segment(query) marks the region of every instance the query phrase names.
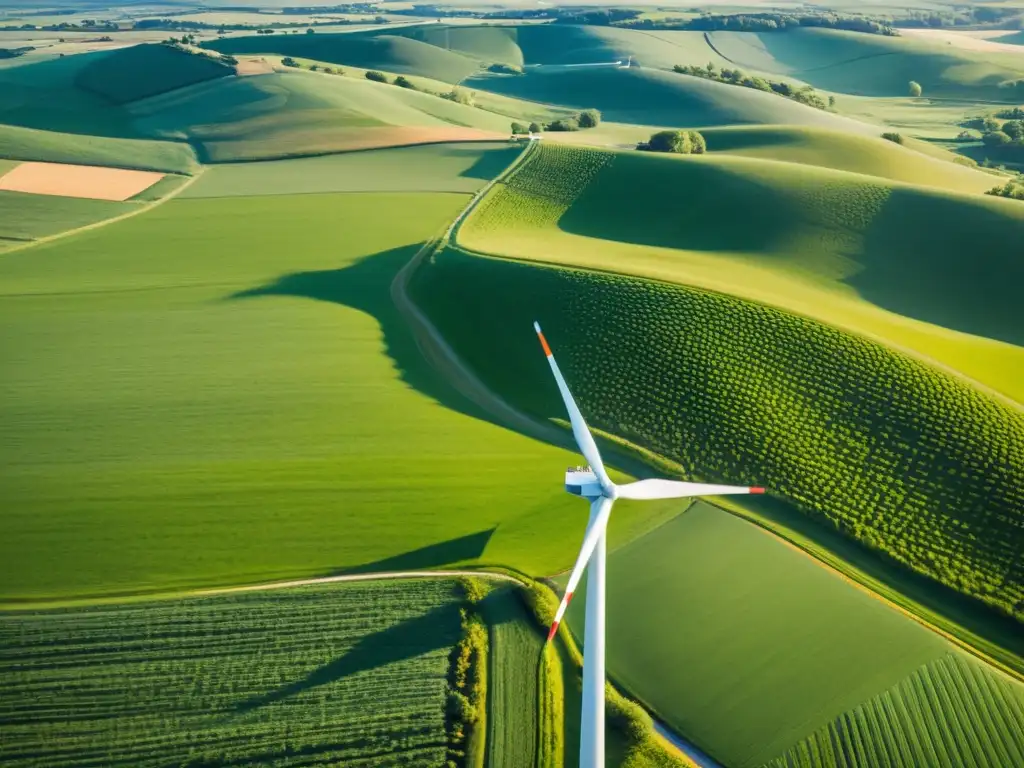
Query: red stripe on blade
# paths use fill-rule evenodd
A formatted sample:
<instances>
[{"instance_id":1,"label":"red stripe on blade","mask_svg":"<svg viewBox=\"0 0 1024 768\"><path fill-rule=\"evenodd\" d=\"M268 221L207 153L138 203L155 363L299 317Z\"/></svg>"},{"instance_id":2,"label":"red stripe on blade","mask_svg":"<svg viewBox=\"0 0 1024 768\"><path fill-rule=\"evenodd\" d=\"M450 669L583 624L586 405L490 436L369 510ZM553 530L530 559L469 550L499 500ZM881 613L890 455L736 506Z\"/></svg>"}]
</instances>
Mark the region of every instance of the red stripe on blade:
<instances>
[{"instance_id":1,"label":"red stripe on blade","mask_svg":"<svg viewBox=\"0 0 1024 768\"><path fill-rule=\"evenodd\" d=\"M764 494L766 490L762 487L752 487L748 490L752 494Z\"/></svg>"},{"instance_id":2,"label":"red stripe on blade","mask_svg":"<svg viewBox=\"0 0 1024 768\"><path fill-rule=\"evenodd\" d=\"M546 340L542 332L538 331L538 335L543 349L546 356L551 357L552 353Z\"/></svg>"},{"instance_id":3,"label":"red stripe on blade","mask_svg":"<svg viewBox=\"0 0 1024 768\"><path fill-rule=\"evenodd\" d=\"M571 601L573 597L574 593L575 592L567 592L566 595L566 605L568 608L568 605Z\"/></svg>"},{"instance_id":4,"label":"red stripe on blade","mask_svg":"<svg viewBox=\"0 0 1024 768\"><path fill-rule=\"evenodd\" d=\"M552 640L556 633L559 625L559 621L555 621L551 626L547 640L549 642Z\"/></svg>"}]
</instances>

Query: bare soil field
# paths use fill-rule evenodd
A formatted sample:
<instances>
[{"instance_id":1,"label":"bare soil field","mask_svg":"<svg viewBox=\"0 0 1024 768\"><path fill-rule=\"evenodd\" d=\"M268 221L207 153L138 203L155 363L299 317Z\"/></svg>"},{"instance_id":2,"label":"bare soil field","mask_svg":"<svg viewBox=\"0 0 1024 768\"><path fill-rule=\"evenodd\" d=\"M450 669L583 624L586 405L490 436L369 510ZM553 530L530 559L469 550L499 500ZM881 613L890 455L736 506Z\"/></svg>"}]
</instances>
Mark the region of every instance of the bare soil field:
<instances>
[{"instance_id":1,"label":"bare soil field","mask_svg":"<svg viewBox=\"0 0 1024 768\"><path fill-rule=\"evenodd\" d=\"M274 71L272 64L262 57L255 57L257 58L240 59L235 67L236 71L239 76L248 76L253 75L268 74Z\"/></svg>"},{"instance_id":2,"label":"bare soil field","mask_svg":"<svg viewBox=\"0 0 1024 768\"><path fill-rule=\"evenodd\" d=\"M35 194L117 201L124 201L142 192L162 179L163 173L149 172L102 167L39 162L24 162L0 177L0 190Z\"/></svg>"}]
</instances>

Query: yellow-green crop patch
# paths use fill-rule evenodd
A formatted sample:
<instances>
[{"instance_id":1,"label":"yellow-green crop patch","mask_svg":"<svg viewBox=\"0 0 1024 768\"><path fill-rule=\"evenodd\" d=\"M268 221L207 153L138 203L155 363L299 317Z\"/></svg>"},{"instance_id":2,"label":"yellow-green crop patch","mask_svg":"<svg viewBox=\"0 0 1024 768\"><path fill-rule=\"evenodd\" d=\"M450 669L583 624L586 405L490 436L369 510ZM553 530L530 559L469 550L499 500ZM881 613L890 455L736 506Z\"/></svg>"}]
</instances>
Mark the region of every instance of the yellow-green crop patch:
<instances>
[{"instance_id":1,"label":"yellow-green crop patch","mask_svg":"<svg viewBox=\"0 0 1024 768\"><path fill-rule=\"evenodd\" d=\"M770 494L795 504L804 514L915 570L1021 621L1024 488L1024 417L953 378L880 345L805 318L723 294L624 276L526 264L471 255L449 248L419 273L415 296L449 340L489 386L534 415L564 418L564 410L528 330L533 319L541 321L587 418L596 426L679 463L687 476L706 481L765 486Z\"/></svg>"},{"instance_id":2,"label":"yellow-green crop patch","mask_svg":"<svg viewBox=\"0 0 1024 768\"><path fill-rule=\"evenodd\" d=\"M183 193L183 197L201 198L258 195L333 192L430 191L443 192L474 192L485 181L494 177L510 164L522 148L506 143L487 144L446 144L372 150L313 158L217 165L210 168Z\"/></svg>"},{"instance_id":3,"label":"yellow-green crop patch","mask_svg":"<svg viewBox=\"0 0 1024 768\"><path fill-rule=\"evenodd\" d=\"M1024 280L1024 264L1013 255L1024 236L1024 207L1010 200L941 191L822 168L741 157L671 157L639 152L618 152L545 144L503 184L496 187L458 232L458 244L481 252L632 274L705 287L770 304L853 331L932 360L1019 401L1024 401L1024 337L1013 287ZM570 183L585 167L601 169ZM978 248L976 232L985 232L987 247Z\"/></svg>"},{"instance_id":4,"label":"yellow-green crop patch","mask_svg":"<svg viewBox=\"0 0 1024 768\"><path fill-rule=\"evenodd\" d=\"M757 527L701 502L662 528L613 552L609 559L607 645L609 673L669 724L728 767L753 768L781 755L837 718L895 687L906 695L916 688L920 707L907 698L908 721L882 704L870 705L874 727L862 729L850 750L863 756L854 762L814 762L795 765L879 765L870 758L893 744L888 725L902 732L903 744L928 745L937 724L948 726L960 748L948 754L956 765L993 765L983 759L1018 744L1024 717L1019 704L1024 686L1002 680L982 664L962 659L945 640L861 591ZM935 672L950 666L969 675L954 685L936 684ZM574 634L582 637L583 603L577 600L568 612ZM939 765L947 762L927 759L898 765ZM976 704L993 717L974 717ZM991 699L993 690L1010 700Z\"/></svg>"},{"instance_id":5,"label":"yellow-green crop patch","mask_svg":"<svg viewBox=\"0 0 1024 768\"><path fill-rule=\"evenodd\" d=\"M446 760L445 707L449 655L460 636L460 589L450 580L422 580L313 586L268 592L48 611L8 613L0 616L0 677L5 683L0 715L5 724L0 763L74 768L123 761L136 765L274 764L280 766L344 765L365 768L379 764L383 755L404 765L434 768Z\"/></svg>"}]
</instances>

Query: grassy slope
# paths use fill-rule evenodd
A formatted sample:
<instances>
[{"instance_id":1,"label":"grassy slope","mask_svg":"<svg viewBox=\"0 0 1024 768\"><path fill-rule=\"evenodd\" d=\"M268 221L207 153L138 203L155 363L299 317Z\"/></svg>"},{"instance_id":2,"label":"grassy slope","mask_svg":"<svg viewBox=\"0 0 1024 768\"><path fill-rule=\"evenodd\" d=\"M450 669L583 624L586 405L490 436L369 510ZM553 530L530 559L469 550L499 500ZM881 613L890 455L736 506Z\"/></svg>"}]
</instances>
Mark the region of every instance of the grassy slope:
<instances>
[{"instance_id":1,"label":"grassy slope","mask_svg":"<svg viewBox=\"0 0 1024 768\"><path fill-rule=\"evenodd\" d=\"M466 86L519 98L580 108L597 107L609 121L681 127L696 127L735 124L786 124L830 127L867 134L876 132L872 127L771 94L663 71L638 68L622 69L610 67L589 69L533 69L521 76L483 75L466 81Z\"/></svg>"},{"instance_id":2,"label":"grassy slope","mask_svg":"<svg viewBox=\"0 0 1024 768\"><path fill-rule=\"evenodd\" d=\"M844 132L821 128L786 126L731 126L703 130L710 152L812 165L958 192L986 192L996 181L991 174L950 162L954 155L937 153L931 156L877 137L860 136Z\"/></svg>"},{"instance_id":3,"label":"grassy slope","mask_svg":"<svg viewBox=\"0 0 1024 768\"><path fill-rule=\"evenodd\" d=\"M109 55L99 58L80 70L75 80L77 86L115 104L121 104L202 82L235 74L234 68L203 55L192 54L161 44L145 44L112 51Z\"/></svg>"},{"instance_id":4,"label":"grassy slope","mask_svg":"<svg viewBox=\"0 0 1024 768\"><path fill-rule=\"evenodd\" d=\"M553 342L566 345L562 364L591 423L682 464L685 476L711 481L762 485L816 519L944 584L1020 615L1020 478L1024 470L1024 419L963 384L883 347L808 320L720 294L632 278L482 258L448 250L419 275L416 296L446 336L489 385L529 411L545 417L562 415L530 337L519 329L540 318ZM501 347L500 365L491 350Z\"/></svg>"},{"instance_id":5,"label":"grassy slope","mask_svg":"<svg viewBox=\"0 0 1024 768\"><path fill-rule=\"evenodd\" d=\"M508 166L521 149L505 143L491 145L471 144L455 144L385 149L328 156L256 163L225 164L211 167L182 196L199 198L319 192L378 191L425 191L472 192L479 188L481 180L491 179Z\"/></svg>"},{"instance_id":6,"label":"grassy slope","mask_svg":"<svg viewBox=\"0 0 1024 768\"><path fill-rule=\"evenodd\" d=\"M480 251L608 270L703 286L758 300L910 348L968 375L1012 397L1024 398L1024 385L1018 373L1024 360L1021 331L1012 287L1024 279L1012 245L1024 236L1024 208L1008 200L935 191L821 168L743 158L680 158L641 153L610 153L545 146L508 184L496 189L459 232L459 243ZM570 177L575 164L604 164L591 181L581 180L572 195L553 203L544 202L541 178ZM985 233L985 247L979 249L978 232Z\"/></svg>"},{"instance_id":7,"label":"grassy slope","mask_svg":"<svg viewBox=\"0 0 1024 768\"><path fill-rule=\"evenodd\" d=\"M186 600L3 615L0 619L0 672L5 688L0 714L6 723L0 762L57 766L105 765L115 758L135 765L242 764L371 766L384 753L412 766L438 766L445 758L444 712L449 652L460 637L459 595L451 581L420 581L350 584Z\"/></svg>"},{"instance_id":8,"label":"grassy slope","mask_svg":"<svg viewBox=\"0 0 1024 768\"><path fill-rule=\"evenodd\" d=\"M770 768L866 768L884 763L895 768L915 768L922 765L951 765L980 767L1024 764L1024 686L1003 678L968 657L955 653L929 663L887 690L844 713L768 764Z\"/></svg>"},{"instance_id":9,"label":"grassy slope","mask_svg":"<svg viewBox=\"0 0 1024 768\"><path fill-rule=\"evenodd\" d=\"M107 219L133 210L137 205L131 203L39 195L0 190L0 239L31 240Z\"/></svg>"},{"instance_id":10,"label":"grassy slope","mask_svg":"<svg viewBox=\"0 0 1024 768\"><path fill-rule=\"evenodd\" d=\"M926 96L980 100L1012 100L1020 98L1020 93L998 87L1000 83L1024 78L1024 62L1011 53L965 50L950 46L902 37L888 37L822 29L800 29L779 33L713 33L712 39L717 49L739 66L791 75L820 88L843 93L890 97L906 95L908 82L913 79L922 85Z\"/></svg>"},{"instance_id":11,"label":"grassy slope","mask_svg":"<svg viewBox=\"0 0 1024 768\"><path fill-rule=\"evenodd\" d=\"M63 133L0 124L0 156L25 160L97 165L180 173L194 173L198 166L193 150L188 144L164 141L112 138Z\"/></svg>"},{"instance_id":12,"label":"grassy slope","mask_svg":"<svg viewBox=\"0 0 1024 768\"><path fill-rule=\"evenodd\" d=\"M424 76L451 83L458 82L479 68L480 63L470 57L413 39L388 35L372 35L357 32L333 34L248 36L232 37L202 44L207 48L230 54L273 54L314 59L327 62Z\"/></svg>"},{"instance_id":13,"label":"grassy slope","mask_svg":"<svg viewBox=\"0 0 1024 768\"><path fill-rule=\"evenodd\" d=\"M218 162L265 159L345 150L364 129L394 126L419 126L430 127L461 126L488 131L508 132L509 118L418 92L364 80L311 73L287 72L225 80L193 87L132 105L135 126L139 131L156 138L188 138L200 145L207 160Z\"/></svg>"},{"instance_id":14,"label":"grassy slope","mask_svg":"<svg viewBox=\"0 0 1024 768\"><path fill-rule=\"evenodd\" d=\"M873 599L759 529L701 502L664 527L616 551L609 559L607 647L609 674L642 700L667 723L730 768L754 767L777 755L842 712L883 691L919 667L945 653L949 646L935 635ZM576 637L583 637L583 602L570 608L570 623Z\"/></svg>"}]
</instances>

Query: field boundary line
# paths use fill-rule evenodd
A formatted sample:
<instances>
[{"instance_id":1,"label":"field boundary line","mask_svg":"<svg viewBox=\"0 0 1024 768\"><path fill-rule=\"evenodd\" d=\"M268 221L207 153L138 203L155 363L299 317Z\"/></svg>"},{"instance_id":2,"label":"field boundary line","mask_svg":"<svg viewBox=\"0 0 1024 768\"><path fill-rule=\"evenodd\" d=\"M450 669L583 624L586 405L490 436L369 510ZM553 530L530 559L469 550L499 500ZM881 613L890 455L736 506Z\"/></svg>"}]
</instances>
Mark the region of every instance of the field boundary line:
<instances>
[{"instance_id":1,"label":"field boundary line","mask_svg":"<svg viewBox=\"0 0 1024 768\"><path fill-rule=\"evenodd\" d=\"M206 166L200 166L199 170L178 187L163 197L148 203L138 203L136 208L114 217L33 240L29 242L0 251L0 257L19 251L58 240L125 220L146 212L176 197L195 182L206 170Z\"/></svg>"}]
</instances>

